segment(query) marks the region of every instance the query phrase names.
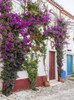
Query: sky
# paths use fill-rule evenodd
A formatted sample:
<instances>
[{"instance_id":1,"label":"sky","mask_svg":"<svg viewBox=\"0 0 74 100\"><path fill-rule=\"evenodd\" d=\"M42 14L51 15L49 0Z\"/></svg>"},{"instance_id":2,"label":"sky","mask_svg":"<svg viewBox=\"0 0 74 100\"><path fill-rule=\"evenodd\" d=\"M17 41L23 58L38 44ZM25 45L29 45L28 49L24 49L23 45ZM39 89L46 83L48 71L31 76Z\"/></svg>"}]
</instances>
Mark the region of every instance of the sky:
<instances>
[{"instance_id":1,"label":"sky","mask_svg":"<svg viewBox=\"0 0 74 100\"><path fill-rule=\"evenodd\" d=\"M55 1L63 7L63 8L74 16L74 0L53 0Z\"/></svg>"}]
</instances>

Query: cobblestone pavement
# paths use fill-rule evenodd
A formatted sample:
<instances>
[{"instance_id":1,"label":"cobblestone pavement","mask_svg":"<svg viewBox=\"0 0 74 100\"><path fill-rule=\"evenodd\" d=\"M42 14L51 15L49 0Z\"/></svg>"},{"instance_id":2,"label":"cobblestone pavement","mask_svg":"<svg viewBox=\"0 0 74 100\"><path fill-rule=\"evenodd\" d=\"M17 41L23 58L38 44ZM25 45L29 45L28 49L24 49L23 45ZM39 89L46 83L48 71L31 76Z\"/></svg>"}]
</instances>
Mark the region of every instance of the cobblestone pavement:
<instances>
[{"instance_id":1,"label":"cobblestone pavement","mask_svg":"<svg viewBox=\"0 0 74 100\"><path fill-rule=\"evenodd\" d=\"M48 87L38 87L39 90L38 91L28 90L23 91L14 93L8 97L4 96L5 95L0 94L0 100L74 100L74 81L67 80L63 83L61 83L55 86L50 87L52 86Z\"/></svg>"}]
</instances>

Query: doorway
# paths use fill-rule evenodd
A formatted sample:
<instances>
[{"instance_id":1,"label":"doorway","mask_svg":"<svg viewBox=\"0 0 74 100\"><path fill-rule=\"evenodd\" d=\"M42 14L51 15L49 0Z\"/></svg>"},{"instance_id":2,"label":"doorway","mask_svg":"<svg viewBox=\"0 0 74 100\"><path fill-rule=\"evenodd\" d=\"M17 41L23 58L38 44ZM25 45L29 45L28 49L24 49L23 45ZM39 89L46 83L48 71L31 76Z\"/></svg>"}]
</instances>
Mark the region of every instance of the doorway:
<instances>
[{"instance_id":1,"label":"doorway","mask_svg":"<svg viewBox=\"0 0 74 100\"><path fill-rule=\"evenodd\" d=\"M71 75L72 73L72 55L67 55L67 75Z\"/></svg>"},{"instance_id":2,"label":"doorway","mask_svg":"<svg viewBox=\"0 0 74 100\"><path fill-rule=\"evenodd\" d=\"M55 52L51 51L49 53L49 80L54 80L55 78Z\"/></svg>"}]
</instances>

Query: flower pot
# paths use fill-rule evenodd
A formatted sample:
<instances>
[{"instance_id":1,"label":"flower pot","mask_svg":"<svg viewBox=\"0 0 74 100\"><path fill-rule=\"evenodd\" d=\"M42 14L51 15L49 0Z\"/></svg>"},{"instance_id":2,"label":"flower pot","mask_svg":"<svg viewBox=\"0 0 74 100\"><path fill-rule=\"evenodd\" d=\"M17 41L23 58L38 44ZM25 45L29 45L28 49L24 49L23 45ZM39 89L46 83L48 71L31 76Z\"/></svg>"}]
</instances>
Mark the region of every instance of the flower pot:
<instances>
[{"instance_id":1,"label":"flower pot","mask_svg":"<svg viewBox=\"0 0 74 100\"><path fill-rule=\"evenodd\" d=\"M64 79L60 77L58 77L58 81L63 83L64 81Z\"/></svg>"},{"instance_id":2,"label":"flower pot","mask_svg":"<svg viewBox=\"0 0 74 100\"><path fill-rule=\"evenodd\" d=\"M50 85L49 81L45 81L44 84L45 87L51 86Z\"/></svg>"},{"instance_id":3,"label":"flower pot","mask_svg":"<svg viewBox=\"0 0 74 100\"><path fill-rule=\"evenodd\" d=\"M67 36L67 39L71 38L69 37L71 36Z\"/></svg>"},{"instance_id":4,"label":"flower pot","mask_svg":"<svg viewBox=\"0 0 74 100\"><path fill-rule=\"evenodd\" d=\"M63 78L62 78L60 78L60 82L62 82L63 84L64 80Z\"/></svg>"}]
</instances>

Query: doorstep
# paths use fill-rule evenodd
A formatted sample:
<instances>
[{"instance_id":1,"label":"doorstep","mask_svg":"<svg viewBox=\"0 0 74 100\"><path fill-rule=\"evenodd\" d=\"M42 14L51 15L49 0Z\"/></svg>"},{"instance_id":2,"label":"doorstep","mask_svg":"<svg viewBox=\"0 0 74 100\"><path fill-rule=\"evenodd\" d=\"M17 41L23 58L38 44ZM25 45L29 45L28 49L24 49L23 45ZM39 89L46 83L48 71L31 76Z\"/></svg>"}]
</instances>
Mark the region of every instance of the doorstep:
<instances>
[{"instance_id":1,"label":"doorstep","mask_svg":"<svg viewBox=\"0 0 74 100\"><path fill-rule=\"evenodd\" d=\"M62 83L56 80L50 80L50 86L55 86L60 84Z\"/></svg>"},{"instance_id":2,"label":"doorstep","mask_svg":"<svg viewBox=\"0 0 74 100\"><path fill-rule=\"evenodd\" d=\"M71 76L72 75L68 75L67 74L66 79L69 79Z\"/></svg>"},{"instance_id":3,"label":"doorstep","mask_svg":"<svg viewBox=\"0 0 74 100\"><path fill-rule=\"evenodd\" d=\"M74 74L73 74L69 77L69 81L70 80L74 81Z\"/></svg>"}]
</instances>

